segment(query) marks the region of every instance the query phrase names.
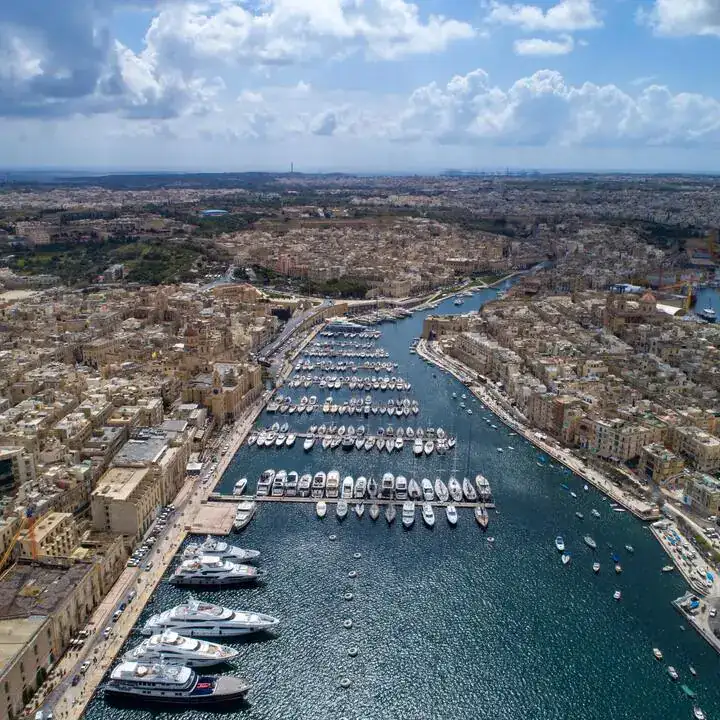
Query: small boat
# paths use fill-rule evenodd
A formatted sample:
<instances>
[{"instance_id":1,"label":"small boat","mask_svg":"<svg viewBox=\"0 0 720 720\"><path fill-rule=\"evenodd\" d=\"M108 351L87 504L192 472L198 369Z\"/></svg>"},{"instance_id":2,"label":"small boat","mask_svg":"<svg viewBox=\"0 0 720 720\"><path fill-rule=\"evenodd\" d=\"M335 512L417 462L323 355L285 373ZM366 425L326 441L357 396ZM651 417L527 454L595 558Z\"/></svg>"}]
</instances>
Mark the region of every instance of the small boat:
<instances>
[{"instance_id":1,"label":"small boat","mask_svg":"<svg viewBox=\"0 0 720 720\"><path fill-rule=\"evenodd\" d=\"M415 480L414 478L411 478L408 484L408 497L412 500L420 500L422 497L422 491L419 484Z\"/></svg>"},{"instance_id":2,"label":"small boat","mask_svg":"<svg viewBox=\"0 0 720 720\"><path fill-rule=\"evenodd\" d=\"M625 545L625 547L626 551L630 553L634 553L634 549L632 545Z\"/></svg>"},{"instance_id":3,"label":"small boat","mask_svg":"<svg viewBox=\"0 0 720 720\"><path fill-rule=\"evenodd\" d=\"M600 513L594 507L591 511L591 513L594 517L599 518L600 518Z\"/></svg>"},{"instance_id":4,"label":"small boat","mask_svg":"<svg viewBox=\"0 0 720 720\"><path fill-rule=\"evenodd\" d=\"M582 520L583 518L584 520L584 515L580 512L578 511L575 513L576 517L577 517Z\"/></svg>"},{"instance_id":5,"label":"small boat","mask_svg":"<svg viewBox=\"0 0 720 720\"><path fill-rule=\"evenodd\" d=\"M339 500L336 507L336 514L339 519L343 519L347 516L348 510L348 503L344 500Z\"/></svg>"},{"instance_id":6,"label":"small boat","mask_svg":"<svg viewBox=\"0 0 720 720\"><path fill-rule=\"evenodd\" d=\"M620 564L618 564L620 563L616 564L614 569L615 569L616 574L621 574L622 572L622 568Z\"/></svg>"},{"instance_id":7,"label":"small boat","mask_svg":"<svg viewBox=\"0 0 720 720\"><path fill-rule=\"evenodd\" d=\"M438 477L435 481L434 489L439 501L443 502L447 502L449 498L449 494L448 489L444 482Z\"/></svg>"},{"instance_id":8,"label":"small boat","mask_svg":"<svg viewBox=\"0 0 720 720\"><path fill-rule=\"evenodd\" d=\"M233 495L238 496L242 496L244 493L247 486L247 478L242 478L236 482L233 491Z\"/></svg>"},{"instance_id":9,"label":"small boat","mask_svg":"<svg viewBox=\"0 0 720 720\"><path fill-rule=\"evenodd\" d=\"M693 715L696 720L706 720L706 716L702 709L698 706L694 706L693 709Z\"/></svg>"},{"instance_id":10,"label":"small boat","mask_svg":"<svg viewBox=\"0 0 720 720\"><path fill-rule=\"evenodd\" d=\"M597 562L594 562L592 567L594 572L597 574L600 570L600 563L596 561Z\"/></svg>"},{"instance_id":11,"label":"small boat","mask_svg":"<svg viewBox=\"0 0 720 720\"><path fill-rule=\"evenodd\" d=\"M586 483L583 487L583 489L585 492L589 491L589 487Z\"/></svg>"},{"instance_id":12,"label":"small boat","mask_svg":"<svg viewBox=\"0 0 720 720\"><path fill-rule=\"evenodd\" d=\"M484 506L477 506L474 511L474 515L477 522L483 530L487 529L489 521L489 517L487 511Z\"/></svg>"},{"instance_id":13,"label":"small boat","mask_svg":"<svg viewBox=\"0 0 720 720\"><path fill-rule=\"evenodd\" d=\"M462 502L463 496L462 488L458 480L454 477L450 477L448 483L448 491L450 496L454 502Z\"/></svg>"},{"instance_id":14,"label":"small boat","mask_svg":"<svg viewBox=\"0 0 720 720\"><path fill-rule=\"evenodd\" d=\"M319 518L324 518L326 514L327 510L327 505L325 501L322 500L317 502L316 507L316 513Z\"/></svg>"},{"instance_id":15,"label":"small boat","mask_svg":"<svg viewBox=\"0 0 720 720\"><path fill-rule=\"evenodd\" d=\"M495 540L494 536L490 536L488 537L487 538L487 542L491 544L494 544Z\"/></svg>"},{"instance_id":16,"label":"small boat","mask_svg":"<svg viewBox=\"0 0 720 720\"><path fill-rule=\"evenodd\" d=\"M622 595L620 590L616 590L613 595L613 598L617 601L619 601L621 599Z\"/></svg>"},{"instance_id":17,"label":"small boat","mask_svg":"<svg viewBox=\"0 0 720 720\"><path fill-rule=\"evenodd\" d=\"M458 519L458 515L456 507L451 504L445 507L447 521L454 526L457 524Z\"/></svg>"},{"instance_id":18,"label":"small boat","mask_svg":"<svg viewBox=\"0 0 720 720\"><path fill-rule=\"evenodd\" d=\"M562 536L557 536L555 539L555 545L556 549L560 552L564 552L565 548L564 540Z\"/></svg>"},{"instance_id":19,"label":"small boat","mask_svg":"<svg viewBox=\"0 0 720 720\"><path fill-rule=\"evenodd\" d=\"M391 503L386 506L385 515L386 520L389 525L395 520L396 516L396 508L394 504Z\"/></svg>"},{"instance_id":20,"label":"small boat","mask_svg":"<svg viewBox=\"0 0 720 720\"><path fill-rule=\"evenodd\" d=\"M613 510L615 512L621 513L625 513L627 509L619 507L614 507Z\"/></svg>"},{"instance_id":21,"label":"small boat","mask_svg":"<svg viewBox=\"0 0 720 720\"><path fill-rule=\"evenodd\" d=\"M413 525L415 517L415 503L411 501L406 501L402 507L402 522L404 527L409 529Z\"/></svg>"},{"instance_id":22,"label":"small boat","mask_svg":"<svg viewBox=\"0 0 720 720\"><path fill-rule=\"evenodd\" d=\"M567 565L570 563L571 557L570 552L566 552L562 554L561 559L563 565Z\"/></svg>"},{"instance_id":23,"label":"small boat","mask_svg":"<svg viewBox=\"0 0 720 720\"><path fill-rule=\"evenodd\" d=\"M570 492L571 497L576 498L577 498L577 494L573 491Z\"/></svg>"},{"instance_id":24,"label":"small boat","mask_svg":"<svg viewBox=\"0 0 720 720\"><path fill-rule=\"evenodd\" d=\"M591 536L588 535L584 536L584 542L592 549L596 549L597 547L596 541L591 537Z\"/></svg>"},{"instance_id":25,"label":"small boat","mask_svg":"<svg viewBox=\"0 0 720 720\"><path fill-rule=\"evenodd\" d=\"M477 501L477 494L471 483L468 478L464 478L462 486L462 490L468 502L473 502Z\"/></svg>"},{"instance_id":26,"label":"small boat","mask_svg":"<svg viewBox=\"0 0 720 720\"><path fill-rule=\"evenodd\" d=\"M423 478L421 482L421 487L423 498L426 502L432 502L434 499L434 494L433 487L431 481L427 478Z\"/></svg>"},{"instance_id":27,"label":"small boat","mask_svg":"<svg viewBox=\"0 0 720 720\"><path fill-rule=\"evenodd\" d=\"M423 520L428 527L432 528L435 524L435 515L432 507L429 502L424 502L422 508L422 516Z\"/></svg>"},{"instance_id":28,"label":"small boat","mask_svg":"<svg viewBox=\"0 0 720 720\"><path fill-rule=\"evenodd\" d=\"M364 511L365 508L364 503L357 503L354 507L355 514L356 514L358 518L362 518Z\"/></svg>"},{"instance_id":29,"label":"small boat","mask_svg":"<svg viewBox=\"0 0 720 720\"><path fill-rule=\"evenodd\" d=\"M673 666L668 666L667 671L669 675L673 681L677 681L679 679L679 675L676 670Z\"/></svg>"},{"instance_id":30,"label":"small boat","mask_svg":"<svg viewBox=\"0 0 720 720\"><path fill-rule=\"evenodd\" d=\"M665 565L667 566L663 566L662 571L664 573L672 572L675 568L675 566L673 565Z\"/></svg>"},{"instance_id":31,"label":"small boat","mask_svg":"<svg viewBox=\"0 0 720 720\"><path fill-rule=\"evenodd\" d=\"M693 666L689 666L689 670L691 674L691 675L696 676L697 674L697 672Z\"/></svg>"},{"instance_id":32,"label":"small boat","mask_svg":"<svg viewBox=\"0 0 720 720\"><path fill-rule=\"evenodd\" d=\"M373 503L370 508L369 510L369 514L370 518L374 521L378 519L380 513L380 509L378 504L377 503Z\"/></svg>"},{"instance_id":33,"label":"small boat","mask_svg":"<svg viewBox=\"0 0 720 720\"><path fill-rule=\"evenodd\" d=\"M370 498L376 498L378 493L378 488L377 481L372 477L368 480L367 487L367 493Z\"/></svg>"},{"instance_id":34,"label":"small boat","mask_svg":"<svg viewBox=\"0 0 720 720\"><path fill-rule=\"evenodd\" d=\"M663 660L663 655L661 651L657 648L653 648L653 653L655 658L659 661Z\"/></svg>"}]
</instances>

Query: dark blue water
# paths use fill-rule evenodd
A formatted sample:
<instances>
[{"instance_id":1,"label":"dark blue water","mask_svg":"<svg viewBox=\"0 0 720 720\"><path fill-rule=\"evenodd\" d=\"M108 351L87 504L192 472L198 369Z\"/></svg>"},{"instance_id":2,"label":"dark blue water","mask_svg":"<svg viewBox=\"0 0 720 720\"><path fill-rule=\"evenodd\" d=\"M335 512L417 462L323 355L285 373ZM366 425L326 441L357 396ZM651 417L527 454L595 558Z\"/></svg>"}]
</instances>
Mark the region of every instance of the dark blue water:
<instances>
[{"instance_id":1,"label":"dark blue water","mask_svg":"<svg viewBox=\"0 0 720 720\"><path fill-rule=\"evenodd\" d=\"M337 468L342 474L379 476L386 470L420 477L446 476L456 463L459 474L482 472L490 479L500 514L491 514L492 547L467 510L460 511L460 523L452 530L440 514L433 531L423 527L418 516L412 531L350 515L342 524L333 517L317 520L313 505L265 505L236 543L261 550L268 580L262 587L197 594L222 604L272 613L284 621L275 639L242 644L240 661L224 671L248 677L254 685L247 706L227 715L256 720L347 718L539 719L644 720L692 718L692 704L665 672L671 663L696 693L709 718L720 717L717 655L683 621L669 602L686 590L681 578L659 571L668 560L649 531L629 515L612 512L604 498L559 467L537 467L538 451L500 425L494 430L484 420L491 415L474 403L472 418L460 410L451 392L466 392L460 384L409 353L409 342L421 332L421 314L394 325L384 325L379 345L387 348L421 404L421 414L402 425L440 425L459 434L457 454L414 461L408 447L400 454L324 451L241 449L218 488L229 491L239 476L254 478L266 467L312 472ZM204 717L214 713L112 709L112 718L143 720L152 717ZM187 594L163 583L143 617L184 600ZM284 417L298 432L332 418L317 414ZM569 567L562 567L552 540L561 532L574 557ZM436 312L468 312L493 294L488 292L457 307L447 301ZM96 697L85 716L97 720L110 711L101 696ZM296 398L315 393L321 401L327 393L315 387L288 391ZM611 547L622 556L623 575L612 572ZM587 531L598 541L595 554L581 542ZM397 418L370 419L370 423L399 426ZM652 647L662 648L666 662L655 662ZM603 564L599 577L590 568L595 558ZM338 687L343 676L353 680L349 690ZM361 651L355 659L346 654L353 644ZM611 598L615 588L623 592L620 604ZM579 495L575 500L560 484L567 484ZM347 631L341 622L350 616L355 624ZM698 679L690 678L689 664L698 669ZM351 603L341 598L348 590L355 594ZM259 425L271 424L273 416L259 418ZM593 506L601 512L600 520L589 515ZM627 543L634 545L634 556L623 550ZM352 392L331 391L338 398ZM357 580L346 576L354 568Z\"/></svg>"}]
</instances>

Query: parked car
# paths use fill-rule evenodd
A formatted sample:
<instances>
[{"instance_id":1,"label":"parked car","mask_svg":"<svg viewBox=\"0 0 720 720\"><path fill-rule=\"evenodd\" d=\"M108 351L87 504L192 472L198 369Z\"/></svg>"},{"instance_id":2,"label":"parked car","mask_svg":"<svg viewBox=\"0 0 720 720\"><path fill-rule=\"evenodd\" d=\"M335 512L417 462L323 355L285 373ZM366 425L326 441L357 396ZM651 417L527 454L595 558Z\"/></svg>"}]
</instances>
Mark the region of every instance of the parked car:
<instances>
[{"instance_id":1,"label":"parked car","mask_svg":"<svg viewBox=\"0 0 720 720\"><path fill-rule=\"evenodd\" d=\"M80 672L81 674L85 674L89 668L91 664L90 661L86 661L84 662L83 662L80 668Z\"/></svg>"}]
</instances>

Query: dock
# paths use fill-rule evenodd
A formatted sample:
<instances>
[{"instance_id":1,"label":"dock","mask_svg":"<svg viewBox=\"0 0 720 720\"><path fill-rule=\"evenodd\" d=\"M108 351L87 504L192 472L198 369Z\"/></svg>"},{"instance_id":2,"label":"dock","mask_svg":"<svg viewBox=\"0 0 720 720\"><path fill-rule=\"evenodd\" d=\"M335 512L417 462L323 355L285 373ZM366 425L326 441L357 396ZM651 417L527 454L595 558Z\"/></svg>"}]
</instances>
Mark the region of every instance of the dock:
<instances>
[{"instance_id":1,"label":"dock","mask_svg":"<svg viewBox=\"0 0 720 720\"><path fill-rule=\"evenodd\" d=\"M228 535L232 530L236 512L236 507L230 505L225 502L213 502L211 495L211 500L200 505L190 525L186 527L187 532L194 534L203 534Z\"/></svg>"},{"instance_id":2,"label":"dock","mask_svg":"<svg viewBox=\"0 0 720 720\"><path fill-rule=\"evenodd\" d=\"M389 499L347 498L320 498L292 496L253 496L249 495L239 496L216 493L212 493L209 499L213 502L224 502L237 503L250 500L260 503L296 503L315 504L321 500L325 501L329 505L336 504L340 500L346 500L349 505L362 504L369 506L376 503L380 506L384 506L392 504L400 506L408 500ZM495 503L461 502L442 502L434 500L430 502L430 506L443 508L449 505L453 505L457 508L474 508L480 506L489 509L495 509ZM421 505L424 501L416 499L416 505Z\"/></svg>"},{"instance_id":3,"label":"dock","mask_svg":"<svg viewBox=\"0 0 720 720\"><path fill-rule=\"evenodd\" d=\"M684 595L672 601L672 605L693 628L720 654L720 640L711 630L709 626L707 612L707 605L702 603L698 606L697 612L689 610L689 604L694 600L700 600L695 593L687 592Z\"/></svg>"}]
</instances>

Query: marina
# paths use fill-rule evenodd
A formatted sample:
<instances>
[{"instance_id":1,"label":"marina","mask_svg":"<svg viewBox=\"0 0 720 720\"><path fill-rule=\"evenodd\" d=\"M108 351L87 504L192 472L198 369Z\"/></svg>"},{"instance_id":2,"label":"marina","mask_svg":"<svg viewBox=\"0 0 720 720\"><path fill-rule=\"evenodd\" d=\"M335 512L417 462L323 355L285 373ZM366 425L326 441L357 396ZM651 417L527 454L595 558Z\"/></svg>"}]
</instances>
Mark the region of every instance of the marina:
<instances>
[{"instance_id":1,"label":"marina","mask_svg":"<svg viewBox=\"0 0 720 720\"><path fill-rule=\"evenodd\" d=\"M257 509L245 530L228 535L229 544L259 550L266 581L219 590L197 588L198 599L230 609L264 613L283 619L268 641L221 639L238 654L223 673L243 676L250 685L246 704L223 713L233 720L314 720L318 717L360 718L438 717L461 720L478 715L478 697L482 697L482 715L490 717L579 717L590 720L625 717L653 720L657 717L692 718L694 702L712 718L720 713L720 693L714 681L716 657L696 633L681 631L671 602L687 587L679 574L659 572L667 560L651 533L629 514L612 512L606 498L560 465L539 461L537 449L506 427L462 385L408 351L413 337L418 336L422 314L384 327L380 340L403 378L422 391L420 413L402 426L443 428L458 439L455 453L423 455L422 470L413 470L412 443L393 461L378 452L319 453L302 449L311 422L295 413L284 418L297 440L283 451L283 495L254 497L258 480L273 462L266 448L243 444L210 499L234 509L241 502L256 502ZM365 485L362 518L355 509L360 498L286 496L287 480L324 473L326 478L335 469L340 495L346 477L381 480L388 471L397 477L414 478L422 494L411 509L409 500L369 498ZM466 478L477 496L477 474L488 480L499 508L488 507L489 529L482 533L478 502L438 500L434 479ZM150 617L186 602L188 590L162 581L136 627L143 627ZM151 720L151 711L140 705L112 712L117 720ZM107 701L100 691L87 707L87 720L99 720L108 714ZM440 312L469 311L494 294L486 290L465 301L462 309L443 301ZM473 692L439 678L460 678L480 660L483 670L473 674ZM680 677L676 684L651 653L660 646ZM553 540L559 533L572 560L563 566ZM266 410L252 429L257 434L277 422ZM197 716L190 707L174 709L183 720ZM141 641L133 632L122 651L127 653ZM429 479L435 499L425 500L423 478ZM623 574L613 572L612 554L621 556ZM233 495L233 487L246 477L245 495ZM457 507L457 526L446 515L447 507ZM181 552L164 577L169 580L181 560ZM346 503L346 519L337 519L337 506ZM398 623L397 608L413 621ZM317 517L318 503L324 504L325 517ZM382 509L374 522L371 514L374 505ZM391 509L397 516L389 523L384 514ZM352 422L369 426L373 417ZM346 386L332 396L351 393ZM591 536L595 550L582 539ZM693 698L680 688L686 682ZM451 618L452 638L445 633Z\"/></svg>"}]
</instances>

